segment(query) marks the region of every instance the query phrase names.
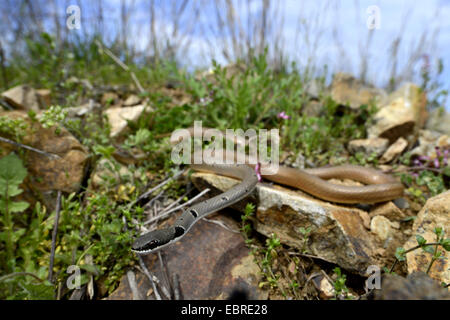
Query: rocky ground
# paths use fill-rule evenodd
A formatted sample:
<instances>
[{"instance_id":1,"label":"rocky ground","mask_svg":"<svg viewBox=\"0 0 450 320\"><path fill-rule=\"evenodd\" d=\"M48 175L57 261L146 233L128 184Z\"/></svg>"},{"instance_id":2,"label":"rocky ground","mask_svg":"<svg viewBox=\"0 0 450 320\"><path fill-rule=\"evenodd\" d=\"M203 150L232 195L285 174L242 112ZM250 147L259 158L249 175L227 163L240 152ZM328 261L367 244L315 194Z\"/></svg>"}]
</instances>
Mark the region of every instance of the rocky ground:
<instances>
[{"instance_id":1,"label":"rocky ground","mask_svg":"<svg viewBox=\"0 0 450 320\"><path fill-rule=\"evenodd\" d=\"M157 296L155 290L164 298L177 296L186 299L225 299L238 290L253 299L322 299L341 298L364 299L449 299L448 286L450 282L449 251L433 246L427 252L424 247L407 251L418 245L418 235L429 243L436 242L436 228L442 228L447 239L450 231L450 191L427 197L415 189L407 188L403 199L369 206L341 205L320 200L300 191L265 182L259 183L253 195L234 206L198 223L184 239L157 255L145 256L139 267L130 270L122 279L119 287L107 299L153 299ZM380 170L396 175L399 180L402 173L416 175L425 170L444 172L448 184L450 140L450 115L439 108L429 113L426 109L426 95L416 85L408 83L389 95L381 89L364 85L349 74L337 74L329 88L320 88L348 109L375 101L380 107L371 126L367 128L367 138L349 141L346 147L349 155L356 155L376 161ZM44 152L48 156L32 151L28 153L27 170L41 179L28 181L23 196L30 203L40 201L52 211L55 206L56 189L68 193L77 191L89 177L92 193L100 183L100 177L108 174L108 159L101 159L96 167L92 167L87 149L68 131L62 128L58 134L52 129L30 119L27 114L31 110L42 116L41 110L49 106L49 90L38 90L22 85L2 93L2 99L12 110L0 112L0 118L22 119L30 124L30 131L23 136L22 144ZM78 107L67 109L69 119L85 120L88 115L106 113L111 138L120 140L127 133L129 121L136 121L153 110L147 101L135 94L115 90L105 90L99 93L99 99ZM226 190L238 182L233 179L206 173L194 173L189 177L199 191L209 188L212 195ZM242 236L240 216L249 202L256 205L252 218L252 243ZM322 111L316 82L309 85L310 101L303 112L319 117ZM398 275L384 274L380 288L369 293L365 279L372 275L371 266L380 272L393 271ZM142 155L123 155L118 148L113 157L122 165L118 171L126 174L129 164L138 164ZM304 167L306 162L300 157L293 158L286 152L285 165ZM3 156L19 147L8 139L0 141ZM345 289L340 289L337 284L342 277L335 270L338 266L346 275ZM184 96L173 90L174 104L183 102ZM264 245L268 238L280 243L267 249ZM154 227L171 223L173 216L153 226ZM399 162L407 155L412 161L408 164ZM441 257L434 261L436 250L442 251ZM154 287L149 279L149 272L154 275ZM335 183L354 184L351 180ZM396 248L403 248L404 255Z\"/></svg>"}]
</instances>

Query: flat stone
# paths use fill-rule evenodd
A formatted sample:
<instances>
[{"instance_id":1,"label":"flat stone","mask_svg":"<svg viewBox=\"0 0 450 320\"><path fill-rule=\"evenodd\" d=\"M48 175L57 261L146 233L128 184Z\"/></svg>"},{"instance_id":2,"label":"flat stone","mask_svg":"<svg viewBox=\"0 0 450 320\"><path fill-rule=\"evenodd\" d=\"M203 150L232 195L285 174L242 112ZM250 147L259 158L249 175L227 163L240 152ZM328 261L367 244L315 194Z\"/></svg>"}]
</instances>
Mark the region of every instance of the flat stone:
<instances>
[{"instance_id":1,"label":"flat stone","mask_svg":"<svg viewBox=\"0 0 450 320\"><path fill-rule=\"evenodd\" d=\"M450 136L436 131L426 130L420 130L418 140L418 146L411 150L411 156L427 156L432 159L436 158L436 147L438 147L442 150L447 149L445 148L450 148Z\"/></svg>"},{"instance_id":2,"label":"flat stone","mask_svg":"<svg viewBox=\"0 0 450 320\"><path fill-rule=\"evenodd\" d=\"M388 103L383 105L379 111L373 116L374 124L369 127L367 132L369 138L378 137L387 138L392 143L401 137L406 138L409 136L417 133L419 129L423 127L427 118L426 103L426 94L418 87L411 83L407 83L399 89L389 95Z\"/></svg>"},{"instance_id":3,"label":"flat stone","mask_svg":"<svg viewBox=\"0 0 450 320\"><path fill-rule=\"evenodd\" d=\"M189 300L208 299L226 299L236 290L245 291L250 299L267 299L268 293L258 288L258 284L261 279L259 267L255 264L254 259L246 245L242 236L238 233L234 233L218 225L201 220L195 224L184 238L161 252L169 275L178 274L183 299ZM160 280L165 278L156 254L151 254L143 257L145 262L150 271ZM125 276L119 287L108 299L132 299L132 294ZM149 291L151 287L150 282L139 273L136 278L141 295ZM237 223L225 215L220 214L212 217L216 220L220 220L232 229L238 229ZM153 294L149 298L154 299Z\"/></svg>"},{"instance_id":4,"label":"flat stone","mask_svg":"<svg viewBox=\"0 0 450 320\"><path fill-rule=\"evenodd\" d=\"M373 101L378 105L385 103L387 96L384 90L368 85L357 79L353 75L346 73L338 73L334 75L331 87L331 97L337 102L341 104L348 104L353 109L358 109L362 105L369 104Z\"/></svg>"},{"instance_id":5,"label":"flat stone","mask_svg":"<svg viewBox=\"0 0 450 320\"><path fill-rule=\"evenodd\" d=\"M372 218L378 215L384 216L385 217L391 221L395 222L399 222L406 217L406 214L396 206L393 202L389 201L390 202L379 203L381 204L375 204L371 209L368 215Z\"/></svg>"},{"instance_id":6,"label":"flat stone","mask_svg":"<svg viewBox=\"0 0 450 320\"><path fill-rule=\"evenodd\" d=\"M123 104L123 106L133 106L138 104L141 103L141 99L136 95L132 94L127 98Z\"/></svg>"},{"instance_id":7,"label":"flat stone","mask_svg":"<svg viewBox=\"0 0 450 320\"><path fill-rule=\"evenodd\" d=\"M280 186L263 183L259 183L252 195L232 206L232 207L242 211L247 201L257 203L256 214L254 221L254 230L268 237L275 233L282 243L300 249L304 247L304 238L298 228L303 227L312 229L306 245L307 252L329 262L335 263L348 270L357 273L364 274L368 266L375 263L373 258L374 250L378 244L376 237L366 230L359 209L347 206L340 206L316 199L298 190L291 190ZM190 175L194 185L199 189L211 188L211 196L227 190L236 184L238 180L212 174L198 172Z\"/></svg>"},{"instance_id":8,"label":"flat stone","mask_svg":"<svg viewBox=\"0 0 450 320\"><path fill-rule=\"evenodd\" d=\"M379 215L377 215L371 219L370 227L371 231L379 237L381 241L384 241L388 239L388 237L391 237L393 232L393 228L394 226L392 222L388 219L383 216Z\"/></svg>"},{"instance_id":9,"label":"flat stone","mask_svg":"<svg viewBox=\"0 0 450 320\"><path fill-rule=\"evenodd\" d=\"M10 104L14 107L19 110L27 110L25 111L32 110L37 111L40 109L39 98L38 94L35 89L27 85L19 85L9 89L1 94L2 98L3 98Z\"/></svg>"},{"instance_id":10,"label":"flat stone","mask_svg":"<svg viewBox=\"0 0 450 320\"><path fill-rule=\"evenodd\" d=\"M7 112L0 112L0 116L4 116L14 119L21 118L30 125L21 143L46 152L58 155L60 158L51 158L31 151L27 151L27 168L30 182L27 186L31 190L25 190L25 194L31 196L28 200L32 202L36 200L35 195L41 195L37 198L47 199L46 193L58 190L69 193L78 191L85 174L85 170L88 163L88 151L72 134L62 127L59 128L60 132L56 135L54 127L47 128L43 128L39 122L31 122L26 111L11 111ZM1 149L8 153L15 148L9 144L0 142ZM47 205L49 209L54 206L54 200Z\"/></svg>"},{"instance_id":11,"label":"flat stone","mask_svg":"<svg viewBox=\"0 0 450 320\"><path fill-rule=\"evenodd\" d=\"M333 298L335 295L335 291L333 286L330 282L324 275L320 274L318 276L313 278L312 281L313 284L319 292L319 295L321 299L327 300Z\"/></svg>"},{"instance_id":12,"label":"flat stone","mask_svg":"<svg viewBox=\"0 0 450 320\"><path fill-rule=\"evenodd\" d=\"M428 199L425 205L418 214L413 226L413 234L403 246L407 250L417 245L416 235L421 235L428 242L436 242L436 237L434 230L437 226L444 229L446 239L449 237L450 223L450 217L449 213L450 203L450 191L447 191L429 199ZM429 272L429 276L441 282L450 283L450 253L441 247L437 250L441 250L445 259L439 259L435 261ZM418 271L426 271L431 260L431 254L419 249L410 252L406 254L408 273L412 273Z\"/></svg>"},{"instance_id":13,"label":"flat stone","mask_svg":"<svg viewBox=\"0 0 450 320\"><path fill-rule=\"evenodd\" d=\"M97 103L95 103L91 100L92 102L87 103L76 107L69 107L64 109L67 113L67 117L70 119L80 119L88 115L93 113L97 113L101 112L101 105Z\"/></svg>"},{"instance_id":14,"label":"flat stone","mask_svg":"<svg viewBox=\"0 0 450 320\"><path fill-rule=\"evenodd\" d=\"M362 152L367 155L372 155L370 154L375 153L377 157L382 155L388 147L389 143L389 139L379 138L371 138L367 139L358 139L350 141L348 145L348 150L353 154L358 152Z\"/></svg>"},{"instance_id":15,"label":"flat stone","mask_svg":"<svg viewBox=\"0 0 450 320\"><path fill-rule=\"evenodd\" d=\"M113 138L121 135L127 130L128 126L128 121L137 121L143 113L145 109L145 105L137 105L139 106L125 107L116 107L107 109L104 113L108 116L108 120L111 126L111 130L110 135Z\"/></svg>"},{"instance_id":16,"label":"flat stone","mask_svg":"<svg viewBox=\"0 0 450 320\"><path fill-rule=\"evenodd\" d=\"M409 143L403 138L401 137L387 149L383 155L380 160L380 163L386 163L390 162L399 157L402 153L407 147Z\"/></svg>"}]
</instances>

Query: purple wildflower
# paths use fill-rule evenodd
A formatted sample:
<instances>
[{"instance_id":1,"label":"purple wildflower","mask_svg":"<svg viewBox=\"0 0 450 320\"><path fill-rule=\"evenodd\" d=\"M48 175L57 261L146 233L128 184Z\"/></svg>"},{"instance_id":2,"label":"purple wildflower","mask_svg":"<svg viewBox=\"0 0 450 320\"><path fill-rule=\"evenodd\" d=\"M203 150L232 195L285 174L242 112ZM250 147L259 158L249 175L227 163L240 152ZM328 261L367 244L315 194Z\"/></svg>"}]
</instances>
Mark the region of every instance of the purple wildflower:
<instances>
[{"instance_id":1,"label":"purple wildflower","mask_svg":"<svg viewBox=\"0 0 450 320\"><path fill-rule=\"evenodd\" d=\"M255 171L259 182L263 181L262 180L261 171L260 173L261 168L261 164L258 162L255 167Z\"/></svg>"},{"instance_id":2,"label":"purple wildflower","mask_svg":"<svg viewBox=\"0 0 450 320\"><path fill-rule=\"evenodd\" d=\"M286 111L283 111L277 114L277 116L278 118L283 119L285 120L290 119L290 115L289 117L285 112Z\"/></svg>"},{"instance_id":3,"label":"purple wildflower","mask_svg":"<svg viewBox=\"0 0 450 320\"><path fill-rule=\"evenodd\" d=\"M435 168L439 168L440 167L439 158L435 158L434 160L434 164Z\"/></svg>"}]
</instances>

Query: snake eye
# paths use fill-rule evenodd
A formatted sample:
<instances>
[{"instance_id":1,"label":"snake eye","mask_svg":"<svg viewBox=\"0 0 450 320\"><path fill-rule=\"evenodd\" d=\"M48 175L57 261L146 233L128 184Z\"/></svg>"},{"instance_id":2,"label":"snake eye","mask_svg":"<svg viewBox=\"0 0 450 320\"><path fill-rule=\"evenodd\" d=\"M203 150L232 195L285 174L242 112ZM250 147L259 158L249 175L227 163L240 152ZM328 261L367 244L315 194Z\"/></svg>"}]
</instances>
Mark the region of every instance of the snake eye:
<instances>
[{"instance_id":1,"label":"snake eye","mask_svg":"<svg viewBox=\"0 0 450 320\"><path fill-rule=\"evenodd\" d=\"M143 245L139 245L135 244L133 245L132 249L139 252L140 251L145 251L152 250L157 247L158 247L160 243L157 239L154 239L148 242Z\"/></svg>"},{"instance_id":2,"label":"snake eye","mask_svg":"<svg viewBox=\"0 0 450 320\"><path fill-rule=\"evenodd\" d=\"M159 243L159 241L155 239L156 240L153 240L146 244L143 249L146 250L151 250L157 247L158 247Z\"/></svg>"}]
</instances>

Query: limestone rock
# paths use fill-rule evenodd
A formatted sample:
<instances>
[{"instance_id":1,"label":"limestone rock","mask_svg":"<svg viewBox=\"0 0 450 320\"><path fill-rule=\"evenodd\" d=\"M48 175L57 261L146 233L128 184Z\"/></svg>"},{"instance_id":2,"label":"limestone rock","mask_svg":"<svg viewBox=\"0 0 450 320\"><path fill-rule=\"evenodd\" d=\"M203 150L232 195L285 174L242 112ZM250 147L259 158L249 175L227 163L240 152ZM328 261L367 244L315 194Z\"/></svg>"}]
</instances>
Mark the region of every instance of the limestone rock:
<instances>
[{"instance_id":1,"label":"limestone rock","mask_svg":"<svg viewBox=\"0 0 450 320\"><path fill-rule=\"evenodd\" d=\"M403 138L401 137L387 149L383 155L380 160L380 163L387 163L399 157L406 148L408 146L408 142Z\"/></svg>"},{"instance_id":2,"label":"limestone rock","mask_svg":"<svg viewBox=\"0 0 450 320\"><path fill-rule=\"evenodd\" d=\"M371 219L370 227L371 231L379 237L381 241L386 241L388 238L393 236L394 229L398 229L400 224L391 222L391 221L383 216L379 215L377 215Z\"/></svg>"},{"instance_id":3,"label":"limestone rock","mask_svg":"<svg viewBox=\"0 0 450 320\"><path fill-rule=\"evenodd\" d=\"M144 105L140 105L136 106L119 108L121 107L108 108L105 112L108 117L109 122L111 126L111 131L110 136L113 138L118 136L125 132L128 127L128 121L137 121L143 113L145 109Z\"/></svg>"},{"instance_id":4,"label":"limestone rock","mask_svg":"<svg viewBox=\"0 0 450 320\"><path fill-rule=\"evenodd\" d=\"M206 299L227 299L236 290L245 291L250 299L264 300L268 297L267 292L259 289L258 284L262 279L259 267L255 264L254 259L240 234L232 232L216 224L201 220L194 225L190 231L184 238L161 252L169 275L177 274L183 299L191 300ZM146 265L155 276L164 283L164 273L155 254L151 254L143 257ZM118 289L110 295L107 299L114 300L132 299L132 293L125 275ZM148 279L138 272L136 279L140 293L147 299L153 299L153 295L147 296L147 293L152 293L151 286ZM233 229L238 229L237 223L225 215L221 214L213 217Z\"/></svg>"},{"instance_id":5,"label":"limestone rock","mask_svg":"<svg viewBox=\"0 0 450 320\"><path fill-rule=\"evenodd\" d=\"M450 228L450 217L449 213L450 203L450 191L447 191L427 200L425 205L418 214L413 226L413 234L405 244L404 247L407 250L417 245L416 235L420 235L425 238L429 242L436 242L436 237L433 230L437 227L442 227L448 239ZM446 251L440 246L438 250L443 251L443 256L447 259L440 259L436 260L430 270L429 275L440 282L450 283L450 252ZM419 249L406 254L408 273L412 273L416 271L426 271L431 259L431 254Z\"/></svg>"},{"instance_id":6,"label":"limestone rock","mask_svg":"<svg viewBox=\"0 0 450 320\"><path fill-rule=\"evenodd\" d=\"M378 137L387 138L391 143L395 141L400 137L408 137L409 135L417 133L419 129L423 127L427 117L426 104L426 95L422 92L420 88L411 83L407 83L399 89L391 94L388 99L388 103L384 105L374 116L375 123L367 129L369 138Z\"/></svg>"},{"instance_id":7,"label":"limestone rock","mask_svg":"<svg viewBox=\"0 0 450 320\"><path fill-rule=\"evenodd\" d=\"M141 99L136 95L132 94L127 98L123 104L123 106L133 106L138 104L141 103Z\"/></svg>"},{"instance_id":8,"label":"limestone rock","mask_svg":"<svg viewBox=\"0 0 450 320\"><path fill-rule=\"evenodd\" d=\"M378 215L383 216L391 221L399 223L400 221L406 217L406 214L396 206L393 202L389 201L390 202L379 203L381 204L375 204L370 211L369 216L372 218Z\"/></svg>"},{"instance_id":9,"label":"limestone rock","mask_svg":"<svg viewBox=\"0 0 450 320\"><path fill-rule=\"evenodd\" d=\"M427 156L432 159L436 158L436 147L438 147L442 150L447 149L445 148L450 148L450 136L448 135L439 133L439 132L427 130L420 130L418 140L418 146L411 150L411 155L416 156Z\"/></svg>"},{"instance_id":10,"label":"limestone rock","mask_svg":"<svg viewBox=\"0 0 450 320\"><path fill-rule=\"evenodd\" d=\"M305 247L309 253L327 261L335 263L346 269L357 273L364 274L368 265L375 264L373 259L376 237L366 230L361 219L359 209L331 204L314 198L300 191L295 191L275 185L272 186L259 182L253 195L237 203L234 208L241 210L245 207L246 201L257 202L254 229L268 237L274 232L283 244L302 249L304 245L304 238L298 228L303 227L312 229ZM207 173L194 173L191 177L194 184L200 189L207 187L219 193L229 189L239 181L234 179Z\"/></svg>"},{"instance_id":11,"label":"limestone rock","mask_svg":"<svg viewBox=\"0 0 450 320\"><path fill-rule=\"evenodd\" d=\"M55 128L44 128L37 122L31 122L28 117L27 113L23 111L12 111L8 112L0 112L0 116L5 116L13 119L22 118L29 126L27 132L24 136L22 143L40 150L57 155L59 157L51 158L31 151L27 151L27 167L30 182L28 186L31 190L26 190L25 194L30 195L30 201L35 198L35 194L40 198L46 199L46 193L58 190L69 193L78 191L84 176L86 167L88 163L88 152L83 145L65 129L61 127L59 135L55 133ZM15 147L5 143L0 142L1 149L8 153Z\"/></svg>"},{"instance_id":12,"label":"limestone rock","mask_svg":"<svg viewBox=\"0 0 450 320\"><path fill-rule=\"evenodd\" d=\"M2 93L2 97L10 104L14 107L19 110L27 110L25 111L32 110L37 111L40 109L39 98L37 91L33 88L27 85L19 85L8 90Z\"/></svg>"},{"instance_id":13,"label":"limestone rock","mask_svg":"<svg viewBox=\"0 0 450 320\"><path fill-rule=\"evenodd\" d=\"M382 104L386 102L387 94L382 90L369 85L365 85L362 81L356 79L353 75L345 73L338 73L334 75L331 87L331 97L337 102L341 104L348 104L352 109L356 109L365 104L369 104L372 100L378 105Z\"/></svg>"},{"instance_id":14,"label":"limestone rock","mask_svg":"<svg viewBox=\"0 0 450 320\"><path fill-rule=\"evenodd\" d=\"M353 154L358 152L362 152L367 155L372 155L370 154L375 153L377 157L382 155L387 148L389 144L389 140L382 138L371 138L367 139L358 139L350 141L348 145L348 150Z\"/></svg>"},{"instance_id":15,"label":"limestone rock","mask_svg":"<svg viewBox=\"0 0 450 320\"><path fill-rule=\"evenodd\" d=\"M101 105L91 100L90 102L77 107L72 107L66 108L63 110L67 111L67 118L72 119L82 118L86 115L94 113L99 113L101 110Z\"/></svg>"},{"instance_id":16,"label":"limestone rock","mask_svg":"<svg viewBox=\"0 0 450 320\"><path fill-rule=\"evenodd\" d=\"M315 288L319 291L319 295L321 299L327 300L334 297L335 295L335 291L333 286L327 278L322 274L318 274L317 276L312 278L312 282Z\"/></svg>"}]
</instances>

